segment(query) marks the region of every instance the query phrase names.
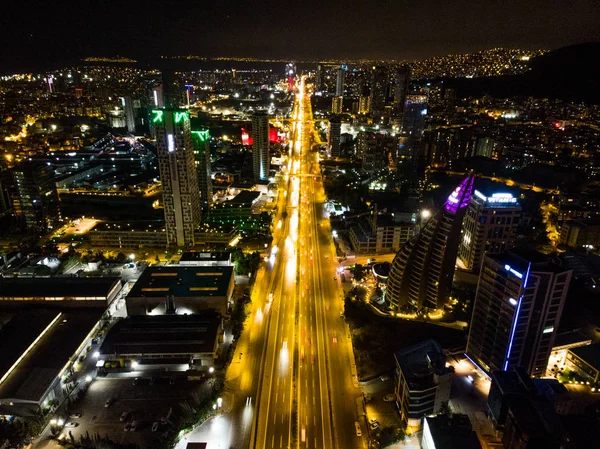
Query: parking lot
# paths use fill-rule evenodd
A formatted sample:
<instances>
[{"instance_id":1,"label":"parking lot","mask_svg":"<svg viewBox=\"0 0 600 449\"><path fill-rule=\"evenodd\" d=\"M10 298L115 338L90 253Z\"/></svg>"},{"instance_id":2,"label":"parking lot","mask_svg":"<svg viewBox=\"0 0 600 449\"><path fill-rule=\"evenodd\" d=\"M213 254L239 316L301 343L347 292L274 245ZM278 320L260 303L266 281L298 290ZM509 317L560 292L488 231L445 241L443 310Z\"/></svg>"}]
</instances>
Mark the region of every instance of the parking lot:
<instances>
[{"instance_id":1,"label":"parking lot","mask_svg":"<svg viewBox=\"0 0 600 449\"><path fill-rule=\"evenodd\" d=\"M210 388L207 382L189 381L184 377L168 377L168 373L163 373L161 378L140 377L134 386L134 377L116 378L98 378L91 385L79 404L73 408L73 413L84 412L80 419L65 418L65 423L76 422L77 427L65 427L62 432L66 436L70 431L76 439L88 432L92 434L108 435L113 441L135 443L143 447L149 439L157 437L170 423L161 423L161 417L166 418L171 410L170 422L181 412L181 404L187 401L192 405L195 394L199 397L209 393ZM126 423L130 425L135 421L137 425L135 431L125 431ZM158 423L156 432L151 432L154 422ZM108 399L112 399L110 405L106 406ZM127 417L121 418L125 412Z\"/></svg>"}]
</instances>

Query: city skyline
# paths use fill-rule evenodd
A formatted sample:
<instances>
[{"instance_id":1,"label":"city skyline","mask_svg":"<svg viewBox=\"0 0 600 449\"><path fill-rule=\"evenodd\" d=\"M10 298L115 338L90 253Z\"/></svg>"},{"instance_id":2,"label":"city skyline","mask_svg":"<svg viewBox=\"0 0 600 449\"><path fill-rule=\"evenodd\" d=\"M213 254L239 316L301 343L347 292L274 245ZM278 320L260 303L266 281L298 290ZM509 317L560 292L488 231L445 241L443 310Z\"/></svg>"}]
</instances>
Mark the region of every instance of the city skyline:
<instances>
[{"instance_id":1,"label":"city skyline","mask_svg":"<svg viewBox=\"0 0 600 449\"><path fill-rule=\"evenodd\" d=\"M568 8L552 8L545 2L537 0L525 4L514 1L505 2L501 5L421 2L415 4L382 6L370 0L349 8L342 1L323 4L304 3L301 8L289 9L286 5L273 2L255 10L233 1L209 5L182 4L180 8L163 8L159 2L149 1L130 1L120 5L118 11L111 8L84 8L78 3L66 2L59 8L34 1L25 16L18 6L8 6L3 24L3 64L5 68L27 66L34 62L98 56L124 56L143 59L153 56L198 54L206 56L304 58L319 58L420 59L452 53L466 53L495 47L555 49L567 45L600 40L600 32L596 24L600 9L596 2L584 0ZM138 24L134 31L123 26L124 21ZM290 37L306 31L301 40L295 40ZM334 16L337 20L330 24L328 18Z\"/></svg>"}]
</instances>

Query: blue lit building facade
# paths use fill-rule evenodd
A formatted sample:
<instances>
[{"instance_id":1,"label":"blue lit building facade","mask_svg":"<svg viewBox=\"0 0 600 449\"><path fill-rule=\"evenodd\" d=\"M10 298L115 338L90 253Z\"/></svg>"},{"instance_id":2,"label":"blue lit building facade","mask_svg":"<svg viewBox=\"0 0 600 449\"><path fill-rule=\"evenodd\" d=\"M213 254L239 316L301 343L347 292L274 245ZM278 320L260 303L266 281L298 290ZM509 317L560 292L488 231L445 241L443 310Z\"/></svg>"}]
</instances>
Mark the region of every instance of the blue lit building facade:
<instances>
[{"instance_id":1,"label":"blue lit building facade","mask_svg":"<svg viewBox=\"0 0 600 449\"><path fill-rule=\"evenodd\" d=\"M486 255L483 259L468 337L466 355L488 375L495 370L505 371L513 367L522 367L532 376L540 377L545 374L549 356L554 342L572 275L572 271L562 269L553 263L548 257L536 252L515 250L499 254Z\"/></svg>"}]
</instances>

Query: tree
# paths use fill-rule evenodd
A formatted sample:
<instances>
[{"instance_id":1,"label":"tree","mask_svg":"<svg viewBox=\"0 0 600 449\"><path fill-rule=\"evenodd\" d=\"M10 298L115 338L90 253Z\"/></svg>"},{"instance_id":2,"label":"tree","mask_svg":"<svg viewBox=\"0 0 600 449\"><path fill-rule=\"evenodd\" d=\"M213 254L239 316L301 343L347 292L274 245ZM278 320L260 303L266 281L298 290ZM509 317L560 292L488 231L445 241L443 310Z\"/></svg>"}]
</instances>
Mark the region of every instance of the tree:
<instances>
[{"instance_id":1,"label":"tree","mask_svg":"<svg viewBox=\"0 0 600 449\"><path fill-rule=\"evenodd\" d=\"M356 264L353 271L354 279L358 282L360 282L365 279L366 274L366 270L362 264Z\"/></svg>"},{"instance_id":2,"label":"tree","mask_svg":"<svg viewBox=\"0 0 600 449\"><path fill-rule=\"evenodd\" d=\"M127 257L121 252L119 252L116 257L115 259L117 263L122 264L126 263L127 261Z\"/></svg>"}]
</instances>

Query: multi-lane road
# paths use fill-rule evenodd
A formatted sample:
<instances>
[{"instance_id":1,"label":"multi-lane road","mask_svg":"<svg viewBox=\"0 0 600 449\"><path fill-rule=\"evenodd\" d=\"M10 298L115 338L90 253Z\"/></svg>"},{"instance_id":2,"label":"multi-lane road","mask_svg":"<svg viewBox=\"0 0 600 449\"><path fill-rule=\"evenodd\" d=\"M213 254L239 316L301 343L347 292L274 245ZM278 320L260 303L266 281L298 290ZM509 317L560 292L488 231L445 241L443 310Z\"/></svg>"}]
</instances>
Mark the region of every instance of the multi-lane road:
<instances>
[{"instance_id":1,"label":"multi-lane road","mask_svg":"<svg viewBox=\"0 0 600 449\"><path fill-rule=\"evenodd\" d=\"M235 354L227 372L226 393L232 409L217 422L191 436L190 441L207 441L210 447L245 449L332 448L349 449L366 447L367 424L358 417L356 403L361 394L351 373L352 355L350 337L343 316L343 305L340 281L336 273L337 261L328 220L323 205L326 200L320 175L317 152L311 151L313 130L310 96L301 78L293 110L293 127L290 137L290 150L287 169L280 184L273 243L266 266L258 272L252 295L252 304L247 326L238 342ZM355 426L356 421L361 423L363 437L357 436Z\"/></svg>"},{"instance_id":2,"label":"multi-lane road","mask_svg":"<svg viewBox=\"0 0 600 449\"><path fill-rule=\"evenodd\" d=\"M293 127L287 177L283 191L285 212L277 219L276 230L280 232L274 241L277 248L268 284L267 299L268 327L259 377L258 400L251 444L252 448L349 448L362 446L362 440L356 436L356 398L361 394L354 385L351 372L351 344L342 314L343 306L341 291L336 274L336 258L330 230L323 208L325 197L319 171L318 153L311 151L312 117L309 94L305 90L304 80L300 80L293 114ZM269 293L273 293L273 302L268 304Z\"/></svg>"}]
</instances>

